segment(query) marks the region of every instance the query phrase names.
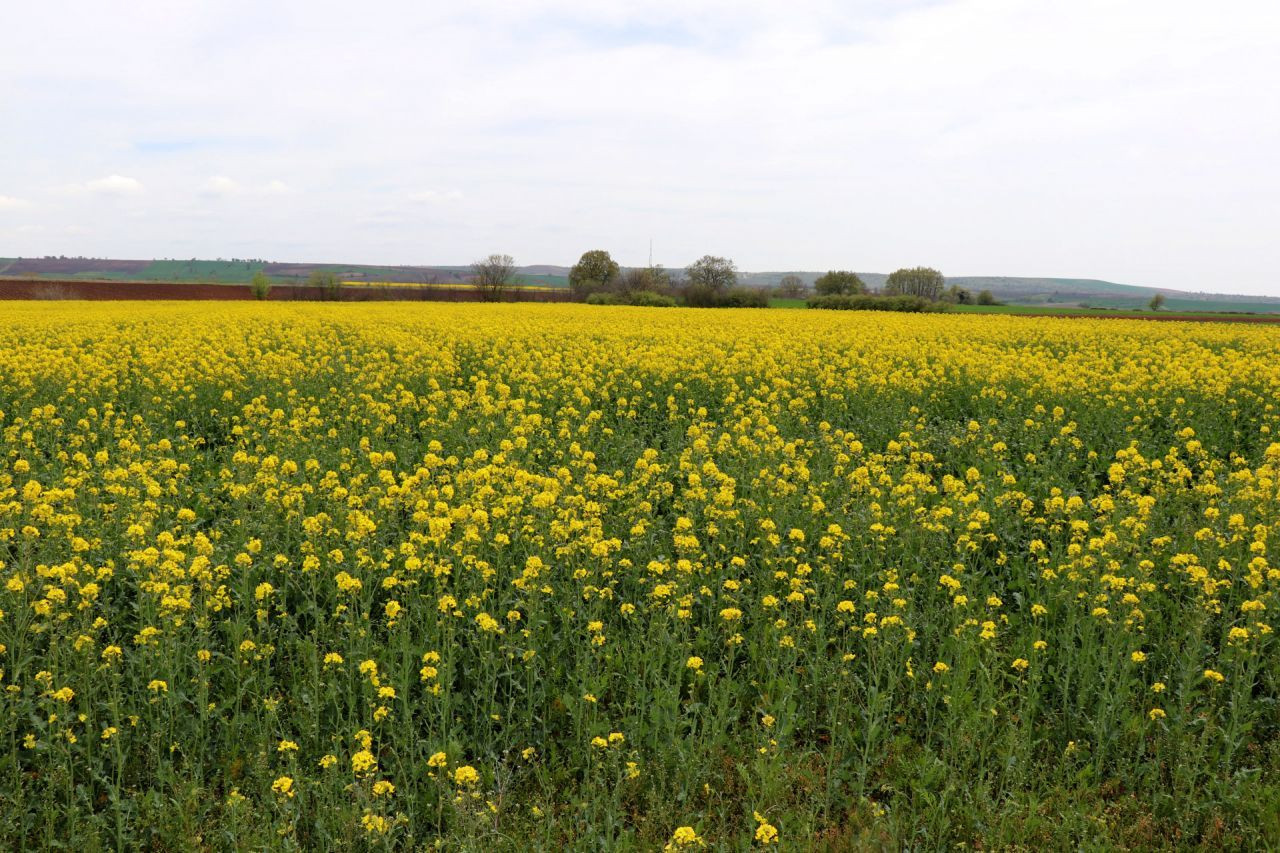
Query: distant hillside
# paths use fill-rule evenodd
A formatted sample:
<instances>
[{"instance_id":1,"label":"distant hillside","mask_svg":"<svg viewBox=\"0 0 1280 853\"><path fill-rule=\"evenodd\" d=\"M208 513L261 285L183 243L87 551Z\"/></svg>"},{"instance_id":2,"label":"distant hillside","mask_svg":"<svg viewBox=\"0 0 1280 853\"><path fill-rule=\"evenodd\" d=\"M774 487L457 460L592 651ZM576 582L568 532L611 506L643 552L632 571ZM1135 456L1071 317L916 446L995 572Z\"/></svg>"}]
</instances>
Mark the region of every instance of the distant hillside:
<instances>
[{"instance_id":1,"label":"distant hillside","mask_svg":"<svg viewBox=\"0 0 1280 853\"><path fill-rule=\"evenodd\" d=\"M1144 307L1157 292L1166 296L1165 307L1170 310L1227 311L1266 313L1280 312L1280 298L1274 297L1188 292L1164 288L1153 288L1089 279L1026 277L956 276L945 279L948 283L975 293L988 289L999 301L1022 305L1085 305L1099 307L1125 308ZM809 287L821 273L813 271L740 273L740 281L749 286L776 286L785 275L798 275ZM882 288L888 276L884 273L858 272L859 277L872 289Z\"/></svg>"},{"instance_id":2,"label":"distant hillside","mask_svg":"<svg viewBox=\"0 0 1280 853\"><path fill-rule=\"evenodd\" d=\"M314 270L330 271L347 281L425 284L466 282L471 272L468 265L370 265L331 263L279 263L257 259L205 260L126 260L50 257L35 259L0 259L0 277L189 282L201 283L244 283L260 270L280 284L303 282ZM1280 313L1280 298L1182 291L1138 286L1091 279L969 276L947 278L947 282L972 291L990 290L998 300L1019 305L1083 305L1118 308L1143 307L1156 292L1164 293L1168 310L1223 311ZM517 283L565 288L570 267L557 265L530 265L518 267ZM741 272L739 282L748 287L776 286L785 275L797 275L810 287L820 271ZM858 274L873 290L882 287L887 277L884 273L862 272Z\"/></svg>"},{"instance_id":3,"label":"distant hillside","mask_svg":"<svg viewBox=\"0 0 1280 853\"><path fill-rule=\"evenodd\" d=\"M28 278L44 278L122 281L151 281L209 283L247 283L256 272L263 271L277 284L294 284L303 282L313 272L318 270L330 272L347 281L411 284L445 284L465 282L470 278L470 266L398 266L331 263L280 263L257 259L207 260L118 260L58 257L31 259L0 259L0 276ZM517 273L517 283L561 287L567 286L567 268L520 267ZM565 272L559 276L541 271L561 268Z\"/></svg>"}]
</instances>

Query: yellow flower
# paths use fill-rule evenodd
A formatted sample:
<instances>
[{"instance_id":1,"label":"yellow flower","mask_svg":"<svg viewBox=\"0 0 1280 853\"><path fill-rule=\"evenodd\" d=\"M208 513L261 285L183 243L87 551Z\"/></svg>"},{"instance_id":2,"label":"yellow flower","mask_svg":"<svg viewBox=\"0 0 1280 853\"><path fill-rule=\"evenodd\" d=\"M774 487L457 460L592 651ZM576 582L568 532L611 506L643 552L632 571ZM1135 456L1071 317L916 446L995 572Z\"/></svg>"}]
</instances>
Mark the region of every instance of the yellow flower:
<instances>
[{"instance_id":1,"label":"yellow flower","mask_svg":"<svg viewBox=\"0 0 1280 853\"><path fill-rule=\"evenodd\" d=\"M1152 708L1148 715L1151 720L1161 719L1166 717L1165 711L1159 708Z\"/></svg>"},{"instance_id":2,"label":"yellow flower","mask_svg":"<svg viewBox=\"0 0 1280 853\"><path fill-rule=\"evenodd\" d=\"M1218 683L1224 682L1225 678L1221 673L1211 669L1205 669L1203 675L1205 679Z\"/></svg>"},{"instance_id":3,"label":"yellow flower","mask_svg":"<svg viewBox=\"0 0 1280 853\"><path fill-rule=\"evenodd\" d=\"M694 846L705 847L705 843L693 827L687 826L680 826L673 833L670 840L663 850L667 851L676 850Z\"/></svg>"},{"instance_id":4,"label":"yellow flower","mask_svg":"<svg viewBox=\"0 0 1280 853\"><path fill-rule=\"evenodd\" d=\"M1147 660L1146 654L1139 650L1133 652L1130 657L1133 663L1141 664Z\"/></svg>"},{"instance_id":5,"label":"yellow flower","mask_svg":"<svg viewBox=\"0 0 1280 853\"><path fill-rule=\"evenodd\" d=\"M454 773L454 782L459 787L475 785L479 782L479 774L474 768L468 765L464 765L457 768Z\"/></svg>"},{"instance_id":6,"label":"yellow flower","mask_svg":"<svg viewBox=\"0 0 1280 853\"><path fill-rule=\"evenodd\" d=\"M361 819L361 825L368 834L373 835L384 835L389 831L391 826L389 821L385 817L366 812Z\"/></svg>"},{"instance_id":7,"label":"yellow flower","mask_svg":"<svg viewBox=\"0 0 1280 853\"><path fill-rule=\"evenodd\" d=\"M154 693L168 693L168 685L166 681L155 679L148 683L148 689Z\"/></svg>"},{"instance_id":8,"label":"yellow flower","mask_svg":"<svg viewBox=\"0 0 1280 853\"><path fill-rule=\"evenodd\" d=\"M279 776L273 783L271 787L274 792L280 795L291 798L295 795L294 786L294 780L288 776Z\"/></svg>"},{"instance_id":9,"label":"yellow flower","mask_svg":"<svg viewBox=\"0 0 1280 853\"><path fill-rule=\"evenodd\" d=\"M696 671L700 671L704 664L703 659L698 656L690 656L686 662L686 667Z\"/></svg>"},{"instance_id":10,"label":"yellow flower","mask_svg":"<svg viewBox=\"0 0 1280 853\"><path fill-rule=\"evenodd\" d=\"M1029 666L1029 661L1024 658L1016 658L1011 664L1011 668L1021 673L1026 671Z\"/></svg>"},{"instance_id":11,"label":"yellow flower","mask_svg":"<svg viewBox=\"0 0 1280 853\"><path fill-rule=\"evenodd\" d=\"M391 782L384 780L380 780L373 785L372 792L375 797L388 796L394 794L395 790L395 786Z\"/></svg>"},{"instance_id":12,"label":"yellow flower","mask_svg":"<svg viewBox=\"0 0 1280 853\"><path fill-rule=\"evenodd\" d=\"M353 754L351 760L352 771L358 775L366 775L377 770L377 760L368 749L363 749Z\"/></svg>"},{"instance_id":13,"label":"yellow flower","mask_svg":"<svg viewBox=\"0 0 1280 853\"><path fill-rule=\"evenodd\" d=\"M447 764L447 756L445 752L441 751L437 751L429 757L427 764L429 767L436 768L444 768Z\"/></svg>"},{"instance_id":14,"label":"yellow flower","mask_svg":"<svg viewBox=\"0 0 1280 853\"><path fill-rule=\"evenodd\" d=\"M941 674L948 672L950 669L949 665L943 662L939 661L934 664L932 668L934 673Z\"/></svg>"}]
</instances>

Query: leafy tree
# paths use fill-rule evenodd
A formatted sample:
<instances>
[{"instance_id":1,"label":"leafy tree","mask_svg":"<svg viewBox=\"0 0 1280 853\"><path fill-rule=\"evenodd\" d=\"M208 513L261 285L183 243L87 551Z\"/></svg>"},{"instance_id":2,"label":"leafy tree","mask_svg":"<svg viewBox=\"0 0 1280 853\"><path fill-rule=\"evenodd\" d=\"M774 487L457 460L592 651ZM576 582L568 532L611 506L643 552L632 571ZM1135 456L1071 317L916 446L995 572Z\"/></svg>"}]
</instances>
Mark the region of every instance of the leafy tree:
<instances>
[{"instance_id":1,"label":"leafy tree","mask_svg":"<svg viewBox=\"0 0 1280 853\"><path fill-rule=\"evenodd\" d=\"M815 291L820 295L844 295L865 293L867 289L865 284L854 272L841 270L837 271L832 270L817 278L814 283Z\"/></svg>"},{"instance_id":2,"label":"leafy tree","mask_svg":"<svg viewBox=\"0 0 1280 853\"><path fill-rule=\"evenodd\" d=\"M471 265L472 283L484 301L498 301L502 296L506 288L513 282L515 274L515 260L508 254L491 254L486 258L475 262Z\"/></svg>"},{"instance_id":3,"label":"leafy tree","mask_svg":"<svg viewBox=\"0 0 1280 853\"><path fill-rule=\"evenodd\" d=\"M686 273L690 288L709 292L715 294L723 293L737 284L737 273L736 266L731 260L721 257L706 255L687 268Z\"/></svg>"},{"instance_id":4,"label":"leafy tree","mask_svg":"<svg viewBox=\"0 0 1280 853\"><path fill-rule=\"evenodd\" d=\"M977 304L987 306L997 305L998 303L990 290L983 289L985 290L980 291L977 297Z\"/></svg>"},{"instance_id":5,"label":"leafy tree","mask_svg":"<svg viewBox=\"0 0 1280 853\"><path fill-rule=\"evenodd\" d=\"M924 267L898 269L888 276L884 289L885 295L900 295L917 296L930 300L937 300L942 296L945 280L942 274L935 269Z\"/></svg>"},{"instance_id":6,"label":"leafy tree","mask_svg":"<svg viewBox=\"0 0 1280 853\"><path fill-rule=\"evenodd\" d=\"M800 296L804 293L805 285L803 280L800 276L793 274L784 275L778 286L778 294L783 297L790 298L795 298Z\"/></svg>"},{"instance_id":7,"label":"leafy tree","mask_svg":"<svg viewBox=\"0 0 1280 853\"><path fill-rule=\"evenodd\" d=\"M271 289L271 282L269 278L263 271L260 270L253 275L249 286L252 296L258 300L265 300Z\"/></svg>"},{"instance_id":8,"label":"leafy tree","mask_svg":"<svg viewBox=\"0 0 1280 853\"><path fill-rule=\"evenodd\" d=\"M1148 304L1149 309L1154 312L1161 309L1165 302L1165 295L1157 292L1151 299Z\"/></svg>"},{"instance_id":9,"label":"leafy tree","mask_svg":"<svg viewBox=\"0 0 1280 853\"><path fill-rule=\"evenodd\" d=\"M307 285L315 294L317 298L324 300L338 300L341 290L341 284L335 273L331 271L315 269L308 276Z\"/></svg>"},{"instance_id":10,"label":"leafy tree","mask_svg":"<svg viewBox=\"0 0 1280 853\"><path fill-rule=\"evenodd\" d=\"M591 293L611 289L611 285L617 280L620 274L620 267L606 250L590 250L583 254L577 264L572 267L568 276L570 289L575 297L581 299Z\"/></svg>"}]
</instances>

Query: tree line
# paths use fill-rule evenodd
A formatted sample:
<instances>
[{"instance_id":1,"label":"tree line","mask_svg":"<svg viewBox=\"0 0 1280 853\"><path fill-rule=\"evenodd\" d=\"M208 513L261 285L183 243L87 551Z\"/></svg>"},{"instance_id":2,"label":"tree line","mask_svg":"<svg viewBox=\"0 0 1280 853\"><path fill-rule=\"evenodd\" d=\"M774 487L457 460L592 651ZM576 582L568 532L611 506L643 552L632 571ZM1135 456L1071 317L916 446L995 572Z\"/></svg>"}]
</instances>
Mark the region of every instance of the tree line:
<instances>
[{"instance_id":1,"label":"tree line","mask_svg":"<svg viewBox=\"0 0 1280 853\"><path fill-rule=\"evenodd\" d=\"M674 275L660 265L623 269L606 250L596 249L585 252L567 274L570 293L577 300L597 304L687 305L694 307L767 307L771 296L798 298L808 294L803 279L793 274L784 276L776 289L743 287L739 282L737 266L731 259L707 254ZM890 274L877 296L910 297L930 302L990 305L998 304L988 289L976 294L954 285L947 289L943 273L928 267L901 268ZM511 255L495 254L472 264L472 283L485 300L499 300L516 281L516 265ZM873 294L864 281L851 270L831 270L816 279L812 290L819 301L823 298Z\"/></svg>"}]
</instances>

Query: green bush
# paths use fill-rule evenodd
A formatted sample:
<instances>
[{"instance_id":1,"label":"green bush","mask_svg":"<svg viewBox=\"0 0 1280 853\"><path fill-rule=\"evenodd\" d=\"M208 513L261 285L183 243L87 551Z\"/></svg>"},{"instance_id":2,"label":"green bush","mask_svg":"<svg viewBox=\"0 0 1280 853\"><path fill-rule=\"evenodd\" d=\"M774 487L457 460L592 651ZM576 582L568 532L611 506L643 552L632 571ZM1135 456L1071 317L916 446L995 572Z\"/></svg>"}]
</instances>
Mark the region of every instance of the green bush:
<instances>
[{"instance_id":1,"label":"green bush","mask_svg":"<svg viewBox=\"0 0 1280 853\"><path fill-rule=\"evenodd\" d=\"M676 300L669 296L646 290L642 290L624 294L609 292L597 292L589 294L585 300L586 304L597 305L630 305L646 307L673 307L677 305Z\"/></svg>"},{"instance_id":2,"label":"green bush","mask_svg":"<svg viewBox=\"0 0 1280 853\"><path fill-rule=\"evenodd\" d=\"M677 304L675 299L667 295L645 290L631 292L629 299L630 304L638 306L651 307L673 307Z\"/></svg>"},{"instance_id":3,"label":"green bush","mask_svg":"<svg viewBox=\"0 0 1280 853\"><path fill-rule=\"evenodd\" d=\"M733 287L726 289L714 289L693 283L684 290L684 303L690 307L726 307L749 308L768 308L770 298L765 290L743 287Z\"/></svg>"},{"instance_id":4,"label":"green bush","mask_svg":"<svg viewBox=\"0 0 1280 853\"><path fill-rule=\"evenodd\" d=\"M811 297L807 302L809 308L836 310L874 310L918 313L927 312L940 312L949 310L949 305L931 301L918 296L881 296L862 294L835 294L831 295Z\"/></svg>"}]
</instances>

